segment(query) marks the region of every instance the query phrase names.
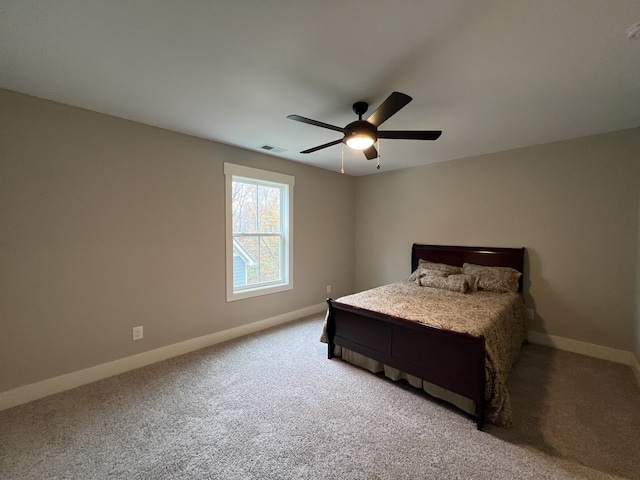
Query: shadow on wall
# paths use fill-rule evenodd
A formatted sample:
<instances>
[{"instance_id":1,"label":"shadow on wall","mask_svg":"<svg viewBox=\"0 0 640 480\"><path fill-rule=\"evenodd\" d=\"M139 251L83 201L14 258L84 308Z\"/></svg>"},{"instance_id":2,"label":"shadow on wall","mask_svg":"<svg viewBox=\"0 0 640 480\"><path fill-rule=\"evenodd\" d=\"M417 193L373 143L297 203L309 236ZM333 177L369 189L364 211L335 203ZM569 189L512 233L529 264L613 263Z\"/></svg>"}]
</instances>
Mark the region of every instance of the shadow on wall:
<instances>
[{"instance_id":1,"label":"shadow on wall","mask_svg":"<svg viewBox=\"0 0 640 480\"><path fill-rule=\"evenodd\" d=\"M527 247L525 251L524 268L523 294L525 302L528 309L533 309L535 317L529 321L529 331L533 331L543 334L547 334L544 319L539 313L536 300L531 293L531 287L535 285L536 295L540 298L544 298L547 307L552 306L556 307L555 311L566 311L568 307L564 301L556 294L548 282L544 279L542 269L540 258L536 250Z\"/></svg>"}]
</instances>

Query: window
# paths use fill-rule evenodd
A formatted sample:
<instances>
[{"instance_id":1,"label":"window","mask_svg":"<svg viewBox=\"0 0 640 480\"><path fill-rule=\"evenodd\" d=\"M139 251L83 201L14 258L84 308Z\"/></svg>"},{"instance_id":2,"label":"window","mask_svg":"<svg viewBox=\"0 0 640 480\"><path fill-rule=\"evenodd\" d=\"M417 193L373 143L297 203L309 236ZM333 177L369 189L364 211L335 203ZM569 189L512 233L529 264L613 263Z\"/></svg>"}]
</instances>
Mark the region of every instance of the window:
<instances>
[{"instance_id":1,"label":"window","mask_svg":"<svg viewBox=\"0 0 640 480\"><path fill-rule=\"evenodd\" d=\"M292 218L294 177L287 175L226 163L224 167L226 191L226 270L227 302L292 289Z\"/></svg>"}]
</instances>

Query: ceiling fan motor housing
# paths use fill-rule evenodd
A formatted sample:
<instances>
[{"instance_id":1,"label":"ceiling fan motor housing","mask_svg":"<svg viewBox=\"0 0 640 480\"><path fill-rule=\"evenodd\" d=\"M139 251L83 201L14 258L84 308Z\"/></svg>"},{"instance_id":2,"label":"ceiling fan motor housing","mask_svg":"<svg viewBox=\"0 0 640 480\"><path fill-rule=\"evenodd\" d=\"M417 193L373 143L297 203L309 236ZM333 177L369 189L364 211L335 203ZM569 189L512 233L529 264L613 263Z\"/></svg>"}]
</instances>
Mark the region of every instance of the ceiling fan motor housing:
<instances>
[{"instance_id":1,"label":"ceiling fan motor housing","mask_svg":"<svg viewBox=\"0 0 640 480\"><path fill-rule=\"evenodd\" d=\"M346 142L350 137L357 136L367 136L373 139L374 143L377 141L377 128L372 124L364 120L359 120L351 123L347 125L344 129L344 141Z\"/></svg>"}]
</instances>

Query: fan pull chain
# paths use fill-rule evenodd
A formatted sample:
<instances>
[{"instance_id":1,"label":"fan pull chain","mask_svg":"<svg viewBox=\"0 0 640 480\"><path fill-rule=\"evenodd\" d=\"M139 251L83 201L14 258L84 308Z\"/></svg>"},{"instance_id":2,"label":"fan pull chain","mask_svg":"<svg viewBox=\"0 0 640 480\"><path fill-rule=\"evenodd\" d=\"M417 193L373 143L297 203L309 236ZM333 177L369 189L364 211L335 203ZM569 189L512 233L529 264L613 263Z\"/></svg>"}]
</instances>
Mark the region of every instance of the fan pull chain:
<instances>
[{"instance_id":1,"label":"fan pull chain","mask_svg":"<svg viewBox=\"0 0 640 480\"><path fill-rule=\"evenodd\" d=\"M379 171L380 167L380 159L381 155L380 144L381 143L378 138L378 149L377 165L376 167Z\"/></svg>"},{"instance_id":2,"label":"fan pull chain","mask_svg":"<svg viewBox=\"0 0 640 480\"><path fill-rule=\"evenodd\" d=\"M344 144L343 142L341 152L342 152L342 156L341 171L340 169L341 174L344 174Z\"/></svg>"}]
</instances>

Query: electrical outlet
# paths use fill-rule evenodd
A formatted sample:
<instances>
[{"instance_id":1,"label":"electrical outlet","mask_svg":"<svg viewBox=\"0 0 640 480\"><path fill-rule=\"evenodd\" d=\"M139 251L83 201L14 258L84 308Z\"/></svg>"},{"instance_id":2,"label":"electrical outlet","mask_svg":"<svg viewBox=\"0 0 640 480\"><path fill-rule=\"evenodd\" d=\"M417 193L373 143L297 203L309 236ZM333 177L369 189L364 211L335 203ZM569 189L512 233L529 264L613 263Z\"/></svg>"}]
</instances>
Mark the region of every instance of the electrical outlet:
<instances>
[{"instance_id":1,"label":"electrical outlet","mask_svg":"<svg viewBox=\"0 0 640 480\"><path fill-rule=\"evenodd\" d=\"M326 290L327 294L330 294L331 292L331 285L327 285Z\"/></svg>"},{"instance_id":2,"label":"electrical outlet","mask_svg":"<svg viewBox=\"0 0 640 480\"><path fill-rule=\"evenodd\" d=\"M136 326L138 327L133 327L132 337L134 341L143 339L143 326Z\"/></svg>"}]
</instances>

